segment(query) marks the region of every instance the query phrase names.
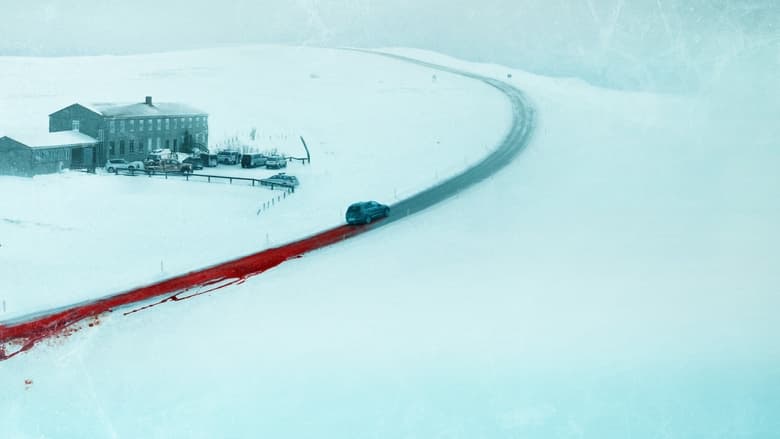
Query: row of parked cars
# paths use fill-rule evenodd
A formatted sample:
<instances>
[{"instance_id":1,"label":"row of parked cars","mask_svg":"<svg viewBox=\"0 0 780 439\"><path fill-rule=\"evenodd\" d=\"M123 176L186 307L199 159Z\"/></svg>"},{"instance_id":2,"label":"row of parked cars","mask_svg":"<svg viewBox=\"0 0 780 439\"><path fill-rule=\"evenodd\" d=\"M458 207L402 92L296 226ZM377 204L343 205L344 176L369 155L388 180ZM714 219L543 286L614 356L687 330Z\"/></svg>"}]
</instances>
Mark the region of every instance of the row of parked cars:
<instances>
[{"instance_id":1,"label":"row of parked cars","mask_svg":"<svg viewBox=\"0 0 780 439\"><path fill-rule=\"evenodd\" d=\"M243 168L249 168L264 167L267 169L277 169L286 168L287 164L287 158L281 155L256 153L242 154L238 151L232 150L224 150L217 153L217 161L222 164L235 165L240 163Z\"/></svg>"},{"instance_id":2,"label":"row of parked cars","mask_svg":"<svg viewBox=\"0 0 780 439\"><path fill-rule=\"evenodd\" d=\"M195 153L183 160L179 161L177 153L172 152L168 149L160 149L151 151L143 161L128 161L124 159L111 159L106 162L105 169L109 172L114 172L118 170L137 170L175 172L179 172L188 173L194 170L200 170L206 167L216 167L218 164L218 155L210 153Z\"/></svg>"},{"instance_id":3,"label":"row of parked cars","mask_svg":"<svg viewBox=\"0 0 780 439\"><path fill-rule=\"evenodd\" d=\"M248 154L242 154L238 151L232 150L226 150L220 151L216 154L208 153L196 153L179 162L177 155L168 149L160 149L151 152L144 161L128 161L124 159L110 159L106 164L106 171L111 172L127 169L134 170L163 170L171 172L190 172L208 167L215 167L219 164L234 165L240 164L244 168L264 167L268 169L279 169L287 167L287 158L280 155L271 155L254 153Z\"/></svg>"}]
</instances>

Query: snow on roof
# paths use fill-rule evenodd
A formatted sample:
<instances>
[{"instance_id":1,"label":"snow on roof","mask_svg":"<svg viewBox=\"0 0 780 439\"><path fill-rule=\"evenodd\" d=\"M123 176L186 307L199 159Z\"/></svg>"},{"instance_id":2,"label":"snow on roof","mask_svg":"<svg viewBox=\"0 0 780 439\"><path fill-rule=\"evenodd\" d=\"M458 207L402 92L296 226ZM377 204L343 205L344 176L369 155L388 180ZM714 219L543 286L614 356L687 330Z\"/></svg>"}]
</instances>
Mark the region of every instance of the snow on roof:
<instances>
[{"instance_id":1,"label":"snow on roof","mask_svg":"<svg viewBox=\"0 0 780 439\"><path fill-rule=\"evenodd\" d=\"M91 145L99 142L95 139L82 133L75 131L63 131L59 132L49 132L7 136L12 139L29 147L36 148L44 148L62 146L85 145Z\"/></svg>"},{"instance_id":2,"label":"snow on roof","mask_svg":"<svg viewBox=\"0 0 780 439\"><path fill-rule=\"evenodd\" d=\"M106 103L78 104L104 116L113 117L163 116L206 115L207 113L194 107L185 104L161 102L150 105L145 103L124 104L120 103Z\"/></svg>"}]
</instances>

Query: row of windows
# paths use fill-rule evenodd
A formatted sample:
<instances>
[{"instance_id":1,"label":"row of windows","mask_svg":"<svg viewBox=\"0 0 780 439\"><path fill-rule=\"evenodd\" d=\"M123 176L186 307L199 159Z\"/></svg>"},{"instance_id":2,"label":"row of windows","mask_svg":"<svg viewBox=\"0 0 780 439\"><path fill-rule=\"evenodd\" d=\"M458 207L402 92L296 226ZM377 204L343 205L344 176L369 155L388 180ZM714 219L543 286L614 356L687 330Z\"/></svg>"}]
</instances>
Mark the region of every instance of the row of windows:
<instances>
[{"instance_id":1,"label":"row of windows","mask_svg":"<svg viewBox=\"0 0 780 439\"><path fill-rule=\"evenodd\" d=\"M37 151L35 151L33 155L33 159L38 162L47 162L66 161L71 159L71 148L58 148L56 149L52 149Z\"/></svg>"},{"instance_id":2,"label":"row of windows","mask_svg":"<svg viewBox=\"0 0 780 439\"><path fill-rule=\"evenodd\" d=\"M163 130L163 123L166 130L174 129L174 130L197 127L206 128L207 117L188 117L186 118L143 119L118 120L118 129L120 133L136 131L136 126L138 131L152 131L156 130L159 131ZM117 132L117 124L115 120L109 120L109 132L113 134Z\"/></svg>"},{"instance_id":3,"label":"row of windows","mask_svg":"<svg viewBox=\"0 0 780 439\"><path fill-rule=\"evenodd\" d=\"M157 137L156 139L150 138L146 139L146 147L144 150L144 140L139 140L136 144L136 141L132 139L126 142L125 140L113 141L108 142L108 152L109 156L121 156L127 154L150 152L154 148L158 149L163 148L178 150L180 143L183 143L183 140L175 139L164 139ZM195 142L202 143L206 142L206 134L199 134L195 136Z\"/></svg>"}]
</instances>

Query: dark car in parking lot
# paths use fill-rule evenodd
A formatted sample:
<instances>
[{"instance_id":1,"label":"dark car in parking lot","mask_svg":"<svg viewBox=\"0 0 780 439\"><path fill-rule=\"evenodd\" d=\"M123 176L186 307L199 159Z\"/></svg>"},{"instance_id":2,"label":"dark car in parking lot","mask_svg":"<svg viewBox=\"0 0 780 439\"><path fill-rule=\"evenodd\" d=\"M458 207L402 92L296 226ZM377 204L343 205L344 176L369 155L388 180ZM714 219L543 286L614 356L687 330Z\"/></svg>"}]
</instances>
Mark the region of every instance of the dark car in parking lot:
<instances>
[{"instance_id":1,"label":"dark car in parking lot","mask_svg":"<svg viewBox=\"0 0 780 439\"><path fill-rule=\"evenodd\" d=\"M368 224L374 220L388 216L390 210L389 206L373 201L366 201L362 202L358 202L350 205L346 212L346 220L348 224Z\"/></svg>"},{"instance_id":2,"label":"dark car in parking lot","mask_svg":"<svg viewBox=\"0 0 780 439\"><path fill-rule=\"evenodd\" d=\"M192 169L195 170L199 170L203 169L203 162L199 155L197 158L196 156L192 156L183 160L182 163L186 164L190 164Z\"/></svg>"},{"instance_id":3,"label":"dark car in parking lot","mask_svg":"<svg viewBox=\"0 0 780 439\"><path fill-rule=\"evenodd\" d=\"M201 153L200 155L200 159L204 167L217 167L218 163L218 158L217 154L205 153Z\"/></svg>"}]
</instances>

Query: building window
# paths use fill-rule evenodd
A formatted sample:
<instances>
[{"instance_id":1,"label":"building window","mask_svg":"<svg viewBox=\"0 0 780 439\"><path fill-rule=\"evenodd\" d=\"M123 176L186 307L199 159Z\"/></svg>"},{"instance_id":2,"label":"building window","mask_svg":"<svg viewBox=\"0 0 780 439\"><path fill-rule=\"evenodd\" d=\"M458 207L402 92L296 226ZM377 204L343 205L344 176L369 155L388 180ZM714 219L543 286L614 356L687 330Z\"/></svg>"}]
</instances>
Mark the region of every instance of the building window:
<instances>
[{"instance_id":1,"label":"building window","mask_svg":"<svg viewBox=\"0 0 780 439\"><path fill-rule=\"evenodd\" d=\"M111 134L115 133L115 121L111 120L109 123L109 131Z\"/></svg>"},{"instance_id":2,"label":"building window","mask_svg":"<svg viewBox=\"0 0 780 439\"><path fill-rule=\"evenodd\" d=\"M108 155L111 156L115 155L115 142L110 140L109 145Z\"/></svg>"},{"instance_id":3,"label":"building window","mask_svg":"<svg viewBox=\"0 0 780 439\"><path fill-rule=\"evenodd\" d=\"M170 130L170 119L166 118L165 121L165 130Z\"/></svg>"},{"instance_id":4,"label":"building window","mask_svg":"<svg viewBox=\"0 0 780 439\"><path fill-rule=\"evenodd\" d=\"M188 128L192 128L192 118L190 118L192 117L188 118Z\"/></svg>"},{"instance_id":5,"label":"building window","mask_svg":"<svg viewBox=\"0 0 780 439\"><path fill-rule=\"evenodd\" d=\"M147 141L147 152L150 152L152 149L152 138L149 138Z\"/></svg>"},{"instance_id":6,"label":"building window","mask_svg":"<svg viewBox=\"0 0 780 439\"><path fill-rule=\"evenodd\" d=\"M165 141L165 147L166 149L170 149L170 141L171 140L167 139Z\"/></svg>"},{"instance_id":7,"label":"building window","mask_svg":"<svg viewBox=\"0 0 780 439\"><path fill-rule=\"evenodd\" d=\"M158 131L162 130L162 121L161 119L157 119L157 129Z\"/></svg>"},{"instance_id":8,"label":"building window","mask_svg":"<svg viewBox=\"0 0 780 439\"><path fill-rule=\"evenodd\" d=\"M80 121L78 120L72 120L72 130L75 131L80 131Z\"/></svg>"},{"instance_id":9,"label":"building window","mask_svg":"<svg viewBox=\"0 0 780 439\"><path fill-rule=\"evenodd\" d=\"M161 143L161 139L159 136L157 139L156 145L157 143L157 149L161 149L162 141Z\"/></svg>"},{"instance_id":10,"label":"building window","mask_svg":"<svg viewBox=\"0 0 780 439\"><path fill-rule=\"evenodd\" d=\"M125 121L123 120L121 120L119 125L120 133L124 133L125 131Z\"/></svg>"},{"instance_id":11,"label":"building window","mask_svg":"<svg viewBox=\"0 0 780 439\"><path fill-rule=\"evenodd\" d=\"M134 153L135 145L135 140L131 139L130 141L129 139L129 153Z\"/></svg>"},{"instance_id":12,"label":"building window","mask_svg":"<svg viewBox=\"0 0 780 439\"><path fill-rule=\"evenodd\" d=\"M101 127L101 129L98 129L98 139L99 141L103 141L104 139L104 131Z\"/></svg>"},{"instance_id":13,"label":"building window","mask_svg":"<svg viewBox=\"0 0 780 439\"><path fill-rule=\"evenodd\" d=\"M154 120L150 119L146 121L149 123L147 124L148 130L149 131L153 131L153 121Z\"/></svg>"},{"instance_id":14,"label":"building window","mask_svg":"<svg viewBox=\"0 0 780 439\"><path fill-rule=\"evenodd\" d=\"M119 155L124 155L125 153L125 142L124 140L120 140L119 143Z\"/></svg>"},{"instance_id":15,"label":"building window","mask_svg":"<svg viewBox=\"0 0 780 439\"><path fill-rule=\"evenodd\" d=\"M135 127L135 120L130 120L129 123L129 131L132 132L134 131Z\"/></svg>"},{"instance_id":16,"label":"building window","mask_svg":"<svg viewBox=\"0 0 780 439\"><path fill-rule=\"evenodd\" d=\"M173 121L173 129L176 130L178 129L178 119L174 118Z\"/></svg>"},{"instance_id":17,"label":"building window","mask_svg":"<svg viewBox=\"0 0 780 439\"><path fill-rule=\"evenodd\" d=\"M139 131L143 132L144 130L144 122L143 120L139 120Z\"/></svg>"},{"instance_id":18,"label":"building window","mask_svg":"<svg viewBox=\"0 0 780 439\"><path fill-rule=\"evenodd\" d=\"M178 139L174 139L173 141L174 151L178 151Z\"/></svg>"}]
</instances>

